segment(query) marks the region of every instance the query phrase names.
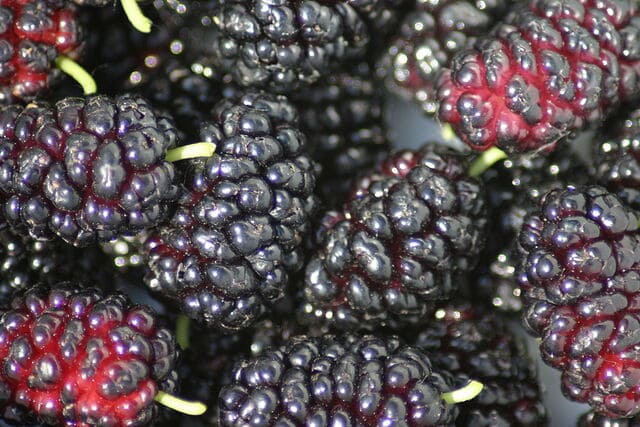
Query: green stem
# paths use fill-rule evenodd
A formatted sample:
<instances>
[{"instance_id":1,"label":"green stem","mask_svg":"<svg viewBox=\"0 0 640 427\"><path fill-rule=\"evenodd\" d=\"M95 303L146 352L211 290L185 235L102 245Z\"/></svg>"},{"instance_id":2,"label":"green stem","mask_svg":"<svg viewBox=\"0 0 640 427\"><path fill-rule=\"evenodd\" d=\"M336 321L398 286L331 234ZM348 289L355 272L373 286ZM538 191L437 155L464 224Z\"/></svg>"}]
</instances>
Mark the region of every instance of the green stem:
<instances>
[{"instance_id":1,"label":"green stem","mask_svg":"<svg viewBox=\"0 0 640 427\"><path fill-rule=\"evenodd\" d=\"M176 339L181 348L185 350L189 347L190 341L190 320L187 316L183 315L179 315L176 321Z\"/></svg>"},{"instance_id":2,"label":"green stem","mask_svg":"<svg viewBox=\"0 0 640 427\"><path fill-rule=\"evenodd\" d=\"M456 404L468 401L478 396L483 389L483 384L475 380L471 380L468 384L463 387L459 389L448 392L442 394L441 397L446 403L451 404Z\"/></svg>"},{"instance_id":3,"label":"green stem","mask_svg":"<svg viewBox=\"0 0 640 427\"><path fill-rule=\"evenodd\" d=\"M204 403L197 401L188 401L159 390L154 399L159 403L169 408L181 413L194 416L198 416L203 414L206 412L207 408Z\"/></svg>"},{"instance_id":4,"label":"green stem","mask_svg":"<svg viewBox=\"0 0 640 427\"><path fill-rule=\"evenodd\" d=\"M468 171L468 175L472 177L478 177L488 169L494 164L499 161L507 158L507 153L496 147L492 147L485 151L473 161Z\"/></svg>"},{"instance_id":5,"label":"green stem","mask_svg":"<svg viewBox=\"0 0 640 427\"><path fill-rule=\"evenodd\" d=\"M67 56L59 54L55 60L56 67L68 75L81 85L85 95L95 94L97 90L97 86L95 81L91 75L79 64Z\"/></svg>"},{"instance_id":6,"label":"green stem","mask_svg":"<svg viewBox=\"0 0 640 427\"><path fill-rule=\"evenodd\" d=\"M445 142L449 142L455 140L457 137L455 132L452 127L452 126L447 123L441 125L441 135L443 139Z\"/></svg>"},{"instance_id":7,"label":"green stem","mask_svg":"<svg viewBox=\"0 0 640 427\"><path fill-rule=\"evenodd\" d=\"M135 29L143 33L150 33L151 31L152 21L144 15L137 1L138 0L121 0L122 7L127 17Z\"/></svg>"},{"instance_id":8,"label":"green stem","mask_svg":"<svg viewBox=\"0 0 640 427\"><path fill-rule=\"evenodd\" d=\"M208 142L200 142L171 149L166 152L165 159L170 162L174 162L187 159L202 157L210 157L215 152L216 146L215 144Z\"/></svg>"}]
</instances>

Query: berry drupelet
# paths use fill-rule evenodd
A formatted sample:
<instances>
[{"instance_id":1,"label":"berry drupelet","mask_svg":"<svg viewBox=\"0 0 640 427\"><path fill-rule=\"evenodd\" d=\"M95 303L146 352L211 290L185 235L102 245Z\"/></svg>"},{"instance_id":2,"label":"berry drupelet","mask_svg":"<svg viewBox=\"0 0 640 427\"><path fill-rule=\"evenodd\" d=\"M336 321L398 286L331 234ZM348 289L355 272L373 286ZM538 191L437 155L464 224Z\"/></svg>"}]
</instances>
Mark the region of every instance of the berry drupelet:
<instances>
[{"instance_id":1,"label":"berry drupelet","mask_svg":"<svg viewBox=\"0 0 640 427\"><path fill-rule=\"evenodd\" d=\"M10 104L17 101L32 99L41 94L61 78L62 71L55 65L60 58L77 59L82 52L82 32L75 7L64 0L13 0L0 3L0 104Z\"/></svg>"},{"instance_id":2,"label":"berry drupelet","mask_svg":"<svg viewBox=\"0 0 640 427\"><path fill-rule=\"evenodd\" d=\"M230 373L233 364L243 358L255 357L263 354L270 349L282 346L292 337L306 332L302 326L291 319L275 316L275 319L269 319L261 320L250 328L231 334L219 334L214 331L193 327L189 334L188 344L178 365L181 395L186 398L204 402L210 410L202 417L196 418L173 412L169 421L176 425L193 427L216 426L218 415L216 408L218 404L218 395L222 387L232 380ZM313 330L314 337L321 335L321 331ZM180 333L177 338L180 342Z\"/></svg>"},{"instance_id":3,"label":"berry drupelet","mask_svg":"<svg viewBox=\"0 0 640 427\"><path fill-rule=\"evenodd\" d=\"M595 151L594 156L597 181L635 209L640 209L640 130L634 122L638 119L630 116L629 120L624 122L623 127L616 129L620 135L614 139L606 139L595 145Z\"/></svg>"},{"instance_id":4,"label":"berry drupelet","mask_svg":"<svg viewBox=\"0 0 640 427\"><path fill-rule=\"evenodd\" d=\"M372 179L366 193L361 190L345 207L344 211L331 217L332 221L326 221L320 236L325 235L323 241L308 263L305 272L304 301L300 311L303 321L322 321L345 329L373 328L379 325L423 322L437 300L448 297L457 290L462 276L473 268L484 243L484 229L486 222L484 196L478 181L467 176L462 156L434 146L428 146L412 157L420 160L408 170L385 170L398 156L392 156L391 161L383 163L377 178ZM383 177L386 172L395 175Z\"/></svg>"},{"instance_id":5,"label":"berry drupelet","mask_svg":"<svg viewBox=\"0 0 640 427\"><path fill-rule=\"evenodd\" d=\"M223 74L222 78L244 87L261 88L280 93L291 93L317 81L351 59L361 57L366 53L372 34L383 32L391 29L399 6L404 0L321 1L309 0L294 1L284 0L275 2L263 0L222 0L203 10L196 10L190 20L196 23L189 29L190 37L186 46L191 55L210 68Z\"/></svg>"},{"instance_id":6,"label":"berry drupelet","mask_svg":"<svg viewBox=\"0 0 640 427\"><path fill-rule=\"evenodd\" d=\"M318 184L318 192L326 205L333 206L345 200L349 187L358 172L372 168L389 149L383 118L383 102L382 89L373 76L371 68L365 61L351 66L348 70L334 73L323 78L315 84L292 95L292 99L299 107L302 131L307 135L311 156L322 166Z\"/></svg>"},{"instance_id":7,"label":"berry drupelet","mask_svg":"<svg viewBox=\"0 0 640 427\"><path fill-rule=\"evenodd\" d=\"M502 427L515 426L540 427L547 424L546 411L542 403L542 391L538 383L535 365L527 353L524 340L510 331L507 322L500 317L469 302L452 302L436 311L433 321L418 330L412 330L410 334L404 333L409 343L429 354L434 368L447 370L459 381L465 382L471 377L483 383L484 387L476 399L456 405L460 412L455 425L480 427L485 426Z\"/></svg>"},{"instance_id":8,"label":"berry drupelet","mask_svg":"<svg viewBox=\"0 0 640 427\"><path fill-rule=\"evenodd\" d=\"M572 187L552 191L545 196L535 213L526 219L519 237L524 262L519 278L525 299L524 324L533 335L540 338L540 353L546 363L562 372L562 391L568 398L589 404L600 413L615 418L636 416L640 411L640 378L637 374L637 353L640 348L638 309L636 301L640 292L640 238L638 213L601 187L592 186L578 189Z\"/></svg>"},{"instance_id":9,"label":"berry drupelet","mask_svg":"<svg viewBox=\"0 0 640 427\"><path fill-rule=\"evenodd\" d=\"M498 309L508 312L520 312L522 305L516 272L519 262L517 247L517 237L525 217L537 206L541 197L552 189L564 187L570 182L574 184L584 184L591 178L590 169L568 146L562 146L550 154L539 153L535 155L512 156L495 164L480 176L487 194L490 221L488 225L487 235L492 236L487 242L470 286L471 295L478 296Z\"/></svg>"},{"instance_id":10,"label":"berry drupelet","mask_svg":"<svg viewBox=\"0 0 640 427\"><path fill-rule=\"evenodd\" d=\"M640 417L612 419L592 411L582 415L578 420L577 427L640 427Z\"/></svg>"},{"instance_id":11,"label":"berry drupelet","mask_svg":"<svg viewBox=\"0 0 640 427\"><path fill-rule=\"evenodd\" d=\"M13 105L0 108L0 190L4 217L15 227L25 227L32 236L40 238L56 235L73 245L84 246L96 240L109 240L123 233L134 233L139 230L157 225L167 214L169 203L178 196L173 165L164 160L166 150L176 142L176 131L169 119L155 113L151 105L139 96L125 94L114 98L95 96L87 98L68 98L51 105L38 101L23 107Z\"/></svg>"},{"instance_id":12,"label":"berry drupelet","mask_svg":"<svg viewBox=\"0 0 640 427\"><path fill-rule=\"evenodd\" d=\"M221 330L232 331L249 326L273 303L284 295L289 273L299 269L302 263L302 243L309 230L309 218L316 208L314 165L307 154L305 137L298 129L297 111L284 97L248 91L235 101L223 100L213 109L213 121L201 126L201 140L217 144L216 152L210 158L189 161L184 191L173 218L149 237L145 246L150 271L147 282L151 288L179 302L187 316Z\"/></svg>"},{"instance_id":13,"label":"berry drupelet","mask_svg":"<svg viewBox=\"0 0 640 427\"><path fill-rule=\"evenodd\" d=\"M65 425L149 425L158 411L153 399L162 390L168 391L173 388L175 379L172 373L175 358L174 339L170 331L158 327L152 311L146 307L132 305L125 296L118 294L105 296L95 289L77 290L70 284L61 284L51 288L38 287L32 288L13 300L10 308L0 319L0 353L4 366L0 373L1 397L5 415L19 412L16 408L26 408L47 423Z\"/></svg>"},{"instance_id":14,"label":"berry drupelet","mask_svg":"<svg viewBox=\"0 0 640 427\"><path fill-rule=\"evenodd\" d=\"M494 145L508 151L526 151L552 148L562 138L588 126L599 125L610 112L622 102L634 99L639 96L640 48L640 9L637 2L629 0L598 1L594 0L572 0L560 2L552 0L529 0L525 8L519 6L494 28L490 36L479 38L473 48L459 52L440 76L438 87L439 112L441 120L452 125L460 138L474 149L485 150Z\"/></svg>"},{"instance_id":15,"label":"berry drupelet","mask_svg":"<svg viewBox=\"0 0 640 427\"><path fill-rule=\"evenodd\" d=\"M446 403L442 396L452 385L447 375L433 370L428 356L413 347L403 346L397 338L360 337L352 335L340 336L326 335L319 338L297 336L281 347L272 349L259 356L238 361L232 371L233 382L223 388L219 396L220 426L230 426L259 424L263 426L292 425L324 426L331 425L413 425L430 426L453 425L456 413L456 407Z\"/></svg>"},{"instance_id":16,"label":"berry drupelet","mask_svg":"<svg viewBox=\"0 0 640 427\"><path fill-rule=\"evenodd\" d=\"M448 65L451 57L457 52L472 45L477 37L486 33L499 17L506 12L508 2L504 0L418 0L414 8L404 18L397 34L389 44L377 67L378 74L385 79L387 86L396 93L406 98L413 98L422 108L426 114L434 114L438 107L436 100L436 82L439 71Z\"/></svg>"}]
</instances>

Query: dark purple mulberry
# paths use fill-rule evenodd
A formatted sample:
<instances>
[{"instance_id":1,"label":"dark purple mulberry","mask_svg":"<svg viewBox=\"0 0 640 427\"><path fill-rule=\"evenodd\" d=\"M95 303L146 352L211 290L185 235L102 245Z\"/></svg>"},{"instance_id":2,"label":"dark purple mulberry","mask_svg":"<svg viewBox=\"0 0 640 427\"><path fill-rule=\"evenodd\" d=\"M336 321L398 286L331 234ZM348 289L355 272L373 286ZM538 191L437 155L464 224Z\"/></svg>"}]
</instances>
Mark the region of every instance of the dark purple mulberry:
<instances>
[{"instance_id":1,"label":"dark purple mulberry","mask_svg":"<svg viewBox=\"0 0 640 427\"><path fill-rule=\"evenodd\" d=\"M377 67L378 74L385 79L388 87L403 97L412 98L420 105L426 114L433 114L437 111L436 90L437 76L441 69L447 66L452 56L457 52L472 45L477 37L485 34L500 16L505 13L509 2L505 0L419 0L402 22L398 32L388 45Z\"/></svg>"},{"instance_id":2,"label":"dark purple mulberry","mask_svg":"<svg viewBox=\"0 0 640 427\"><path fill-rule=\"evenodd\" d=\"M494 165L482 174L481 178L487 195L490 221L488 225L487 235L491 237L481 255L481 260L470 284L471 295L480 297L498 309L510 312L519 312L522 307L516 271L520 261L517 250L517 237L526 216L534 210L542 196L553 189L565 187L569 182L573 184L585 184L592 178L591 169L568 146L564 146L547 155L540 153L532 155L513 156Z\"/></svg>"},{"instance_id":3,"label":"dark purple mulberry","mask_svg":"<svg viewBox=\"0 0 640 427\"><path fill-rule=\"evenodd\" d=\"M263 88L280 93L291 93L317 81L350 60L364 56L372 36L392 29L403 0L356 0L325 2L310 0L295 1L285 0L274 2L262 0L223 0L201 10L195 9L189 20L193 23L186 32L190 36L185 40L188 54L203 66L222 74L223 81L231 81L243 87Z\"/></svg>"},{"instance_id":4,"label":"dark purple mulberry","mask_svg":"<svg viewBox=\"0 0 640 427\"><path fill-rule=\"evenodd\" d=\"M301 116L301 129L307 136L312 157L318 162L322 169L318 181L318 192L325 204L333 206L344 201L354 178L360 171L371 169L389 149L383 117L383 104L382 89L373 77L371 68L367 63L363 62L351 67L346 71L329 75L323 78L315 84L292 95L293 101L298 105Z\"/></svg>"},{"instance_id":5,"label":"dark purple mulberry","mask_svg":"<svg viewBox=\"0 0 640 427\"><path fill-rule=\"evenodd\" d=\"M156 225L166 216L169 202L177 197L173 164L164 160L165 151L175 143L176 130L168 119L155 113L146 100L135 95L122 95L113 99L105 96L95 96L87 98L67 98L52 106L42 103L32 103L25 107L14 105L0 108L0 191L5 219L15 227L25 227L33 237L49 237L55 234L71 244L82 246L96 240L109 240L125 232L130 233Z\"/></svg>"},{"instance_id":6,"label":"dark purple mulberry","mask_svg":"<svg viewBox=\"0 0 640 427\"><path fill-rule=\"evenodd\" d=\"M451 384L447 375L433 370L428 356L413 347L403 346L396 337L387 338L326 335L320 338L294 337L284 346L270 350L259 356L243 360L235 364L232 373L233 382L222 389L219 399L220 426L259 424L264 426L289 425L411 425L432 426L453 425L457 408L444 402L440 394L449 390Z\"/></svg>"},{"instance_id":7,"label":"dark purple mulberry","mask_svg":"<svg viewBox=\"0 0 640 427\"><path fill-rule=\"evenodd\" d=\"M83 45L82 31L76 8L64 0L11 0L0 3L0 104L10 104L17 100L33 99L51 86L62 74L54 63L61 54L76 60L80 56Z\"/></svg>"},{"instance_id":8,"label":"dark purple mulberry","mask_svg":"<svg viewBox=\"0 0 640 427\"><path fill-rule=\"evenodd\" d=\"M420 161L402 176L392 176L373 181L365 194L350 201L340 216L335 217L333 228L327 227L322 244L307 265L305 274L303 316L331 323L341 328L371 327L392 322L420 322L425 320L435 301L449 296L458 288L461 277L473 268L484 243L485 209L484 197L478 182L467 176L462 157L431 146L420 152Z\"/></svg>"},{"instance_id":9,"label":"dark purple mulberry","mask_svg":"<svg viewBox=\"0 0 640 427\"><path fill-rule=\"evenodd\" d=\"M519 237L519 242L523 252L523 266L519 278L526 304L524 312L525 324L533 335L541 338L540 351L544 362L562 371L562 391L569 399L588 403L598 411L613 418L630 417L640 413L640 380L635 355L640 347L640 323L637 300L640 293L640 248L639 217L637 213L603 188L594 186L578 189L572 187L552 191L545 196L535 213L526 219Z\"/></svg>"},{"instance_id":10,"label":"dark purple mulberry","mask_svg":"<svg viewBox=\"0 0 640 427\"><path fill-rule=\"evenodd\" d=\"M249 326L273 303L283 296L289 273L302 267L302 241L308 233L309 219L316 207L314 165L306 152L306 140L297 127L297 111L284 97L250 92L233 101L224 100L215 107L212 122L201 126L201 140L217 144L216 153L210 158L191 161L183 194L173 218L149 237L146 248L150 270L148 286L180 302L185 314L192 318L223 330L236 330Z\"/></svg>"},{"instance_id":11,"label":"dark purple mulberry","mask_svg":"<svg viewBox=\"0 0 640 427\"><path fill-rule=\"evenodd\" d=\"M637 98L640 94L640 16L637 2L628 0L571 0L559 2L554 0L528 0L525 7L517 6L501 24L497 25L489 36L478 39L473 49L462 50L451 60L450 69L444 70L438 83L439 119L452 125L461 139L474 149L484 150L494 145L508 151L526 151L552 148L560 139L588 126L599 125L612 110L622 102Z\"/></svg>"},{"instance_id":12,"label":"dark purple mulberry","mask_svg":"<svg viewBox=\"0 0 640 427\"><path fill-rule=\"evenodd\" d=\"M158 411L153 399L160 390L170 390L174 385L173 366L176 355L173 335L167 330L158 327L152 311L145 307L132 305L125 296L118 294L104 296L96 289L79 290L62 283L52 288L35 287L13 300L11 307L0 319L0 354L4 365L0 375L0 384L5 414L14 412L12 407L26 408L48 423L63 425L149 425Z\"/></svg>"}]
</instances>

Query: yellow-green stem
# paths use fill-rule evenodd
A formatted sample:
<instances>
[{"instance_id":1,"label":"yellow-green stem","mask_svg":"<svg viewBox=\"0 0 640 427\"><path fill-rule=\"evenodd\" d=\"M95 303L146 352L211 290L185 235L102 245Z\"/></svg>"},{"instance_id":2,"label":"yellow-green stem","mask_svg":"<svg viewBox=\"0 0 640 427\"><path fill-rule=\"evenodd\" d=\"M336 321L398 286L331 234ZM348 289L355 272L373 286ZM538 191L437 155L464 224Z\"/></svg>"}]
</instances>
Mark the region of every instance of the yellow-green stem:
<instances>
[{"instance_id":1,"label":"yellow-green stem","mask_svg":"<svg viewBox=\"0 0 640 427\"><path fill-rule=\"evenodd\" d=\"M171 149L166 152L165 159L170 162L174 162L187 159L202 157L210 157L215 151L216 145L209 142L200 142Z\"/></svg>"},{"instance_id":2,"label":"yellow-green stem","mask_svg":"<svg viewBox=\"0 0 640 427\"><path fill-rule=\"evenodd\" d=\"M457 137L454 130L453 130L452 126L447 123L443 123L441 127L441 135L443 139L445 142L449 142L457 138Z\"/></svg>"},{"instance_id":3,"label":"yellow-green stem","mask_svg":"<svg viewBox=\"0 0 640 427\"><path fill-rule=\"evenodd\" d=\"M465 402L475 398L480 394L483 389L483 384L477 381L473 380L468 383L468 384L461 388L450 392L443 393L441 396L442 399L449 404L455 404Z\"/></svg>"},{"instance_id":4,"label":"yellow-green stem","mask_svg":"<svg viewBox=\"0 0 640 427\"><path fill-rule=\"evenodd\" d=\"M67 56L63 55L58 55L55 61L56 67L68 75L81 85L85 95L95 94L97 90L97 86L95 81L91 75L79 64Z\"/></svg>"},{"instance_id":5,"label":"yellow-green stem","mask_svg":"<svg viewBox=\"0 0 640 427\"><path fill-rule=\"evenodd\" d=\"M204 403L197 401L188 401L169 394L162 391L159 391L154 398L157 402L169 408L181 413L194 416L198 416L203 414L206 412L207 408Z\"/></svg>"},{"instance_id":6,"label":"yellow-green stem","mask_svg":"<svg viewBox=\"0 0 640 427\"><path fill-rule=\"evenodd\" d=\"M190 320L187 316L183 315L179 315L176 321L176 339L181 348L184 350L188 348L190 343Z\"/></svg>"},{"instance_id":7,"label":"yellow-green stem","mask_svg":"<svg viewBox=\"0 0 640 427\"><path fill-rule=\"evenodd\" d=\"M491 147L476 158L472 163L468 171L469 176L474 177L478 177L487 170L494 164L501 160L507 158L507 154L499 148L495 147Z\"/></svg>"},{"instance_id":8,"label":"yellow-green stem","mask_svg":"<svg viewBox=\"0 0 640 427\"><path fill-rule=\"evenodd\" d=\"M147 33L151 32L152 21L144 15L137 1L138 0L121 0L122 7L127 17L135 29L143 33Z\"/></svg>"}]
</instances>

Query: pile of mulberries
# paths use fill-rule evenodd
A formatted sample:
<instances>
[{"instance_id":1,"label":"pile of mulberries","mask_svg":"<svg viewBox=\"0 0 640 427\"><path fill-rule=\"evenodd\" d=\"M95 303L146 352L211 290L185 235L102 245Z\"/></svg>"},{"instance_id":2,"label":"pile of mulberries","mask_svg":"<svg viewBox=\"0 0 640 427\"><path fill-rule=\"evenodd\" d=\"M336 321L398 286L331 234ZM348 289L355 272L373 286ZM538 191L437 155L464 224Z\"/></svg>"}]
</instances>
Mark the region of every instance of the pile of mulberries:
<instances>
[{"instance_id":1,"label":"pile of mulberries","mask_svg":"<svg viewBox=\"0 0 640 427\"><path fill-rule=\"evenodd\" d=\"M637 0L122 0L0 0L0 422L0 426L315 426L396 426L543 427L549 425L634 426L640 418L640 7ZM554 383L538 378L537 363L547 363L562 380L557 392L589 406L574 415L545 406Z\"/></svg>"}]
</instances>

